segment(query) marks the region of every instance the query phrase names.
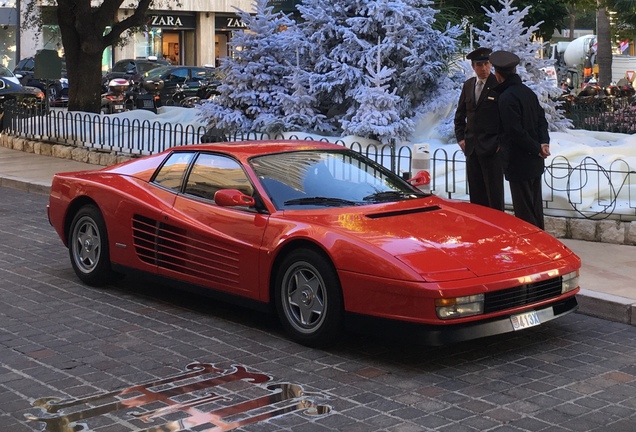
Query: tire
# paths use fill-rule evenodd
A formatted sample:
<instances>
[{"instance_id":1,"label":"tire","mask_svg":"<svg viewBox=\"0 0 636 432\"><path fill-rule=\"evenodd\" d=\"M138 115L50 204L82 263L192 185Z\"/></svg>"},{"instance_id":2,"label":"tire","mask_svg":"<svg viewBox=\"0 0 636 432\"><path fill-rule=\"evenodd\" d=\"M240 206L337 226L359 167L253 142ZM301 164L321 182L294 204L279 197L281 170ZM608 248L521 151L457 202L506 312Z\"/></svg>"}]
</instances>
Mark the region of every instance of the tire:
<instances>
[{"instance_id":1,"label":"tire","mask_svg":"<svg viewBox=\"0 0 636 432\"><path fill-rule=\"evenodd\" d=\"M75 216L71 225L69 240L69 253L72 266L79 279L84 283L90 286L104 286L116 280L118 276L112 269L110 263L108 237L104 219L99 209L94 205L86 205L79 210Z\"/></svg>"},{"instance_id":2,"label":"tire","mask_svg":"<svg viewBox=\"0 0 636 432\"><path fill-rule=\"evenodd\" d=\"M343 319L343 304L341 286L335 269L331 263L322 255L312 250L300 250L293 252L283 259L276 277L274 291L274 299L278 315L282 325L292 338L301 344L313 347L320 347L332 342L341 330Z\"/></svg>"}]
</instances>

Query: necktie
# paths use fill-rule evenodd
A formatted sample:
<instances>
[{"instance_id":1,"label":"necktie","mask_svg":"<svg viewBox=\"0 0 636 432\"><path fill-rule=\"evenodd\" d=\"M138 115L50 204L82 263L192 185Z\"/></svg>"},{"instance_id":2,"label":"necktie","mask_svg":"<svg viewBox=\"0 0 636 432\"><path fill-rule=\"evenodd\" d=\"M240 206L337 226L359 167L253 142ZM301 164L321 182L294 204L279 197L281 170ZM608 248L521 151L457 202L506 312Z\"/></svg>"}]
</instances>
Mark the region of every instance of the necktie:
<instances>
[{"instance_id":1,"label":"necktie","mask_svg":"<svg viewBox=\"0 0 636 432\"><path fill-rule=\"evenodd\" d=\"M475 101L478 101L480 96L483 89L484 84L483 81L479 80L477 80L477 83L475 87Z\"/></svg>"}]
</instances>

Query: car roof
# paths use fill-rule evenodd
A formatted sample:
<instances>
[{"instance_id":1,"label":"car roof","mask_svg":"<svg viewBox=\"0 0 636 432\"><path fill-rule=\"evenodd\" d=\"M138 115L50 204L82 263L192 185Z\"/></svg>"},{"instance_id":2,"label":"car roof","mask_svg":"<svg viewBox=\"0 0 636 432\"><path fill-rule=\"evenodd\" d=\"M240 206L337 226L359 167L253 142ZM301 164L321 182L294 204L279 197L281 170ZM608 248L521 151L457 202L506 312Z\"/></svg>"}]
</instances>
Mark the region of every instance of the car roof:
<instances>
[{"instance_id":1,"label":"car roof","mask_svg":"<svg viewBox=\"0 0 636 432\"><path fill-rule=\"evenodd\" d=\"M174 147L163 152L142 158L132 160L110 167L102 168L100 172L116 173L124 175L131 175L141 178L148 182L158 166L171 154L178 152L210 152L224 154L235 158L245 164L250 158L264 155L298 151L326 150L333 151L351 151L347 147L322 141L300 140L268 140L264 141L247 141L203 144L189 145Z\"/></svg>"},{"instance_id":2,"label":"car roof","mask_svg":"<svg viewBox=\"0 0 636 432\"><path fill-rule=\"evenodd\" d=\"M143 63L141 62L153 63L169 65L171 64L169 61L161 59L153 59L155 60L147 59L135 59L131 58L129 59L123 59L116 61L116 65L118 63L128 62Z\"/></svg>"},{"instance_id":3,"label":"car roof","mask_svg":"<svg viewBox=\"0 0 636 432\"><path fill-rule=\"evenodd\" d=\"M168 151L184 152L193 151L201 151L220 152L234 155L241 159L246 159L252 157L285 152L319 150L339 150L344 151L349 149L345 146L322 141L304 140L295 140L290 140L242 141L191 145L176 147Z\"/></svg>"},{"instance_id":4,"label":"car roof","mask_svg":"<svg viewBox=\"0 0 636 432\"><path fill-rule=\"evenodd\" d=\"M178 65L166 64L161 66L165 69L169 70L181 68L195 69L208 70L214 71L216 69L214 68L202 66L186 65Z\"/></svg>"}]
</instances>

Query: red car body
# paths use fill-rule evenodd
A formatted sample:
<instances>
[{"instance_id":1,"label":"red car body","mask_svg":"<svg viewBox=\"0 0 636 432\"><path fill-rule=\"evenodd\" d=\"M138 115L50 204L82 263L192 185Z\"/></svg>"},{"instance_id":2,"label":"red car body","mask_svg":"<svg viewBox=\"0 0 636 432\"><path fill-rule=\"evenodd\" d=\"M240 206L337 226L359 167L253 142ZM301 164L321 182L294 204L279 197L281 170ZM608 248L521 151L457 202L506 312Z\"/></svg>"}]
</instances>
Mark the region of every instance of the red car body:
<instances>
[{"instance_id":1,"label":"red car body","mask_svg":"<svg viewBox=\"0 0 636 432\"><path fill-rule=\"evenodd\" d=\"M299 141L273 141L265 142L225 143L180 147L101 170L57 174L53 179L48 210L49 220L70 251L71 260L78 276L91 286L110 282L117 272L140 271L180 285L216 293L252 306L275 306L283 324L295 340L312 346L330 342L346 322L360 318L409 326L413 336L429 344L442 344L528 328L576 310L580 258L551 235L510 215L481 206L422 193L397 176L339 145ZM351 185L368 188L371 181L377 198L354 199L355 205L324 198L324 180L318 201L307 197L310 186L299 179L319 170L318 161L332 165L329 181L350 166L369 174L368 182L358 182L351 174L328 189L348 198L356 196L358 190L342 195ZM224 173L213 195L203 190L220 171ZM283 190L279 182L287 182L284 193L301 194L282 203L276 188ZM209 159L204 172L197 163Z\"/></svg>"}]
</instances>

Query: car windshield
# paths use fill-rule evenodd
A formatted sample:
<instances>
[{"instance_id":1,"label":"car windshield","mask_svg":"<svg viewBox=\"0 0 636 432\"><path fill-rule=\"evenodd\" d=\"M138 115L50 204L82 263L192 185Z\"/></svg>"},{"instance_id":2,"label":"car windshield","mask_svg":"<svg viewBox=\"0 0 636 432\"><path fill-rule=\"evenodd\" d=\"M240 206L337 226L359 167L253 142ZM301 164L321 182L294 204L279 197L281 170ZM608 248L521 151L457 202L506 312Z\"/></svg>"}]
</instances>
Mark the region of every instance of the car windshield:
<instances>
[{"instance_id":1,"label":"car windshield","mask_svg":"<svg viewBox=\"0 0 636 432\"><path fill-rule=\"evenodd\" d=\"M148 61L149 62L138 62L137 64L137 68L139 73L144 73L162 66L162 64L161 63Z\"/></svg>"},{"instance_id":2,"label":"car windshield","mask_svg":"<svg viewBox=\"0 0 636 432\"><path fill-rule=\"evenodd\" d=\"M350 150L341 151L313 150L282 153L252 158L250 163L277 209L291 209L325 207L356 206L418 198L426 195L390 171L358 153Z\"/></svg>"},{"instance_id":3,"label":"car windshield","mask_svg":"<svg viewBox=\"0 0 636 432\"><path fill-rule=\"evenodd\" d=\"M14 75L10 70L3 66L0 66L0 77L14 77Z\"/></svg>"},{"instance_id":4,"label":"car windshield","mask_svg":"<svg viewBox=\"0 0 636 432\"><path fill-rule=\"evenodd\" d=\"M168 72L172 68L165 66L159 66L161 67L156 67L148 71L143 75L146 77L152 79L160 79L162 75L163 75Z\"/></svg>"}]
</instances>

